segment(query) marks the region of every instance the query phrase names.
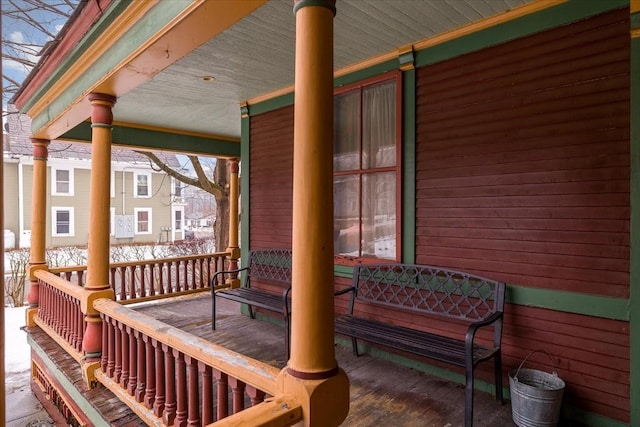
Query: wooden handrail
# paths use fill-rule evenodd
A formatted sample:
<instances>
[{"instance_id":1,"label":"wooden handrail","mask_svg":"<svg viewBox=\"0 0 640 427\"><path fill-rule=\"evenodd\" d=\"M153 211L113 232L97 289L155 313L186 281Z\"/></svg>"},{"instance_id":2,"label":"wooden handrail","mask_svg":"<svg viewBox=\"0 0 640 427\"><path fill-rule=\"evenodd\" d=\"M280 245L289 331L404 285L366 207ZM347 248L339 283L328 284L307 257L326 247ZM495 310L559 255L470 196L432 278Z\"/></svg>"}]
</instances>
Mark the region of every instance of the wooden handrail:
<instances>
[{"instance_id":1,"label":"wooden handrail","mask_svg":"<svg viewBox=\"0 0 640 427\"><path fill-rule=\"evenodd\" d=\"M70 296L79 300L82 300L82 297L85 292L83 288L76 285L66 280L51 272L44 270L37 270L34 274L36 278L37 278L45 282L51 286Z\"/></svg>"},{"instance_id":2,"label":"wooden handrail","mask_svg":"<svg viewBox=\"0 0 640 427\"><path fill-rule=\"evenodd\" d=\"M276 380L280 370L272 366L230 350L162 322L144 314L130 309L114 301L102 298L94 301L94 309L143 334L227 374L271 395L277 395Z\"/></svg>"}]
</instances>

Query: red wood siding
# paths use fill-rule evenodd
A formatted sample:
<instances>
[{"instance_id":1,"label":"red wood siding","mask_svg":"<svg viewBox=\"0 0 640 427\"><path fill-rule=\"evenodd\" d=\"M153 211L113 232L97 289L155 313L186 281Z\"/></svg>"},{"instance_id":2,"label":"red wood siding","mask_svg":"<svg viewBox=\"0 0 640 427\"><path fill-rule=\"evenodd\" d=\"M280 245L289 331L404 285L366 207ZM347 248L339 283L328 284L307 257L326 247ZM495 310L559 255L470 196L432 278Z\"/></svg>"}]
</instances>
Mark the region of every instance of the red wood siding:
<instances>
[{"instance_id":1,"label":"red wood siding","mask_svg":"<svg viewBox=\"0 0 640 427\"><path fill-rule=\"evenodd\" d=\"M250 245L251 249L266 248L291 248L292 236L293 161L293 106L251 117L250 150L250 211L249 215Z\"/></svg>"},{"instance_id":2,"label":"red wood siding","mask_svg":"<svg viewBox=\"0 0 640 427\"><path fill-rule=\"evenodd\" d=\"M418 262L474 271L514 284L618 297L629 297L629 72L629 10L621 10L426 67L417 70L417 168L416 255Z\"/></svg>"},{"instance_id":3,"label":"red wood siding","mask_svg":"<svg viewBox=\"0 0 640 427\"><path fill-rule=\"evenodd\" d=\"M629 297L629 167L630 163L629 56L629 12L626 8L417 70L416 235L416 259L419 263L440 265L474 272L518 285L625 298ZM508 305L505 319L504 342L505 377L532 349L544 349L553 354L560 376L567 382L565 401L575 407L625 422L629 421L629 323L543 309ZM536 356L528 366L551 370L544 356Z\"/></svg>"}]
</instances>

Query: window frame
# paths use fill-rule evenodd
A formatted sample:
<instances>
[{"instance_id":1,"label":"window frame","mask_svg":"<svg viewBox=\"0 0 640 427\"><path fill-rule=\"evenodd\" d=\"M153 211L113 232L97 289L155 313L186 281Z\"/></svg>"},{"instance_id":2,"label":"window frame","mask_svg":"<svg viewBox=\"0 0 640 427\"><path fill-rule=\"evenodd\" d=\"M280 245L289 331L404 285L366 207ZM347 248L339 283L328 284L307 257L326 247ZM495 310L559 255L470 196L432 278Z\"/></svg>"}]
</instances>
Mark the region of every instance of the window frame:
<instances>
[{"instance_id":1,"label":"window frame","mask_svg":"<svg viewBox=\"0 0 640 427\"><path fill-rule=\"evenodd\" d=\"M133 171L133 194L134 198L152 198L152 172ZM147 176L147 194L143 195L139 194L138 189L138 176Z\"/></svg>"},{"instance_id":2,"label":"window frame","mask_svg":"<svg viewBox=\"0 0 640 427\"><path fill-rule=\"evenodd\" d=\"M334 99L339 95L357 90L360 91L360 102L362 106L362 88L378 85L388 81L395 80L396 104L395 114L396 124L396 159L395 166L370 169L363 169L361 164L357 170L333 172L333 177L342 176L360 176L374 174L368 171L375 170L375 173L395 172L396 181L395 185L396 195L396 214L395 235L396 249L394 258L381 258L368 255L362 255L362 203L360 203L359 226L359 256L342 255L333 253L336 264L351 265L363 263L386 261L397 262L402 262L402 187L403 167L402 148L403 142L402 138L403 122L403 84L402 73L399 69L348 84L334 89ZM362 152L362 132L360 132L360 155ZM360 198L362 201L362 188L360 188ZM362 130L362 115L359 121Z\"/></svg>"},{"instance_id":3,"label":"window frame","mask_svg":"<svg viewBox=\"0 0 640 427\"><path fill-rule=\"evenodd\" d=\"M51 208L51 233L52 237L74 237L75 235L74 207L61 207L57 206ZM58 232L57 212L69 212L69 233L62 233Z\"/></svg>"},{"instance_id":4,"label":"window frame","mask_svg":"<svg viewBox=\"0 0 640 427\"><path fill-rule=\"evenodd\" d=\"M51 166L51 194L54 196L74 196L74 167L65 167ZM64 171L68 172L68 192L62 192L58 191L57 171Z\"/></svg>"},{"instance_id":5,"label":"window frame","mask_svg":"<svg viewBox=\"0 0 640 427\"><path fill-rule=\"evenodd\" d=\"M134 208L134 235L149 235L153 233L152 220L152 213L153 209L149 207L142 207L138 208ZM148 231L139 231L139 222L140 224L138 214L142 212L148 212Z\"/></svg>"}]
</instances>

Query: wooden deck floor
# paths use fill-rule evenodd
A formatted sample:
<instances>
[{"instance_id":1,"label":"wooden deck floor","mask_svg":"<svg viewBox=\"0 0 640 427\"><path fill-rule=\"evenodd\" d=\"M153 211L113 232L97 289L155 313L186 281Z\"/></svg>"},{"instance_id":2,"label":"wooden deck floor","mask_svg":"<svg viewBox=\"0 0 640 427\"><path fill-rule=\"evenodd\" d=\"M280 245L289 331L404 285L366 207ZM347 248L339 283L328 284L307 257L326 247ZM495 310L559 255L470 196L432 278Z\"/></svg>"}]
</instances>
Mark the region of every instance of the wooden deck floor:
<instances>
[{"instance_id":1,"label":"wooden deck floor","mask_svg":"<svg viewBox=\"0 0 640 427\"><path fill-rule=\"evenodd\" d=\"M366 354L356 358L349 349L338 345L335 349L337 361L349 376L351 387L351 403L350 412L343 425L357 427L373 426L416 427L430 426L447 427L462 426L464 421L464 387ZM138 306L134 308L162 321L233 350L278 367L284 367L286 363L285 342L285 328L270 322L251 319L240 314L239 304L223 300L218 303L218 319L216 332L211 329L211 301L208 295ZM508 401L502 406L490 395L476 390L474 402L474 426L514 426Z\"/></svg>"}]
</instances>

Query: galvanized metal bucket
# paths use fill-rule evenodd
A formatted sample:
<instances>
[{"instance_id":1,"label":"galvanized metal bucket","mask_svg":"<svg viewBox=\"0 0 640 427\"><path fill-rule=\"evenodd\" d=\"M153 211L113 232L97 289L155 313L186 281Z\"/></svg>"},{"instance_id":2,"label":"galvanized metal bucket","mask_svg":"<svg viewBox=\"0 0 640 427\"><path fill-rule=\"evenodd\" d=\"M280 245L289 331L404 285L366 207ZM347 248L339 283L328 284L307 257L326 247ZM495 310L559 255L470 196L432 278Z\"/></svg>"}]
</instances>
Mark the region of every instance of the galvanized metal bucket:
<instances>
[{"instance_id":1,"label":"galvanized metal bucket","mask_svg":"<svg viewBox=\"0 0 640 427\"><path fill-rule=\"evenodd\" d=\"M534 350L527 355L520 365L517 370L509 370L509 376L513 421L520 427L548 427L557 426L565 384L563 380L559 378L552 358L545 350ZM537 352L545 353L549 358L553 367L553 372L549 373L533 369L521 369L527 358Z\"/></svg>"}]
</instances>

